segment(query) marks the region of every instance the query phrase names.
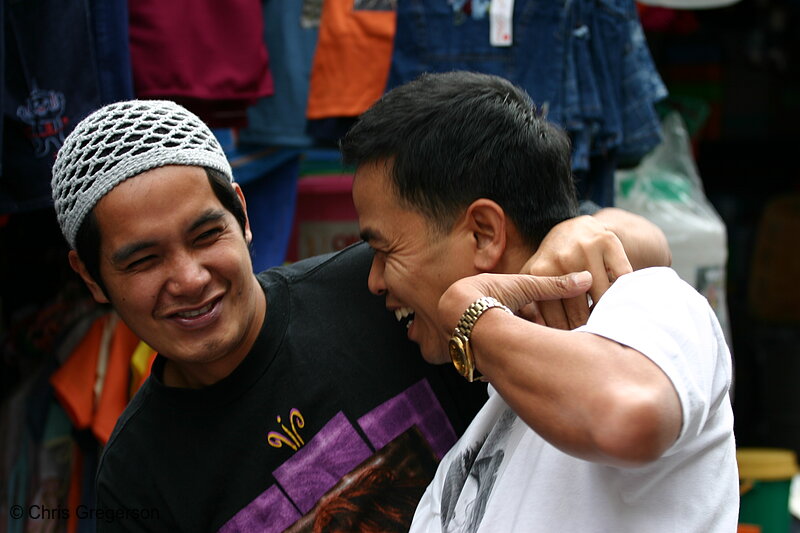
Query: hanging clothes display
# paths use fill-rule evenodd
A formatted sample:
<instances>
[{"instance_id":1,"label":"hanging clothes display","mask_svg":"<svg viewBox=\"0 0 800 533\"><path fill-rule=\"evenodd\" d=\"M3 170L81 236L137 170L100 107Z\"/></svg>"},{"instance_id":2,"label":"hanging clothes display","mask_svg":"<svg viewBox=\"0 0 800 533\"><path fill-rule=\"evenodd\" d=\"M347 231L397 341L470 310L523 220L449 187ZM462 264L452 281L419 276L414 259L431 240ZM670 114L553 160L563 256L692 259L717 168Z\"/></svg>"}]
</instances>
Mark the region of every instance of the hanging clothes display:
<instances>
[{"instance_id":1,"label":"hanging clothes display","mask_svg":"<svg viewBox=\"0 0 800 533\"><path fill-rule=\"evenodd\" d=\"M90 429L100 444L106 444L118 418L131 398L131 392L139 387L132 387L131 374L132 357L139 348L140 341L113 311L97 319L70 356L50 378L56 396L77 429ZM139 385L149 372L149 364L156 353L144 347L145 361L150 361L142 366L141 355L136 359L137 369L135 380Z\"/></svg>"},{"instance_id":2,"label":"hanging clothes display","mask_svg":"<svg viewBox=\"0 0 800 533\"><path fill-rule=\"evenodd\" d=\"M242 127L246 125L246 111L257 99L274 93L273 82L269 66L267 50L263 40L262 6L260 0L232 0L224 2L193 2L189 0L164 2L157 0L140 0L129 3L130 23L130 47L136 96L140 98L157 98L174 100L200 116L211 127Z\"/></svg>"},{"instance_id":3,"label":"hanging clothes display","mask_svg":"<svg viewBox=\"0 0 800 533\"><path fill-rule=\"evenodd\" d=\"M613 173L618 159L627 160L641 158L660 142L659 121L653 104L668 94L651 59L633 0L568 0L557 2L515 1L506 13L490 13L491 2L483 0L414 0L397 4L397 26L387 89L402 84L425 72L439 72L458 69L479 71L502 76L524 88L549 119L565 128L573 141L573 169L586 192L584 196L602 205L613 205ZM507 41L493 44L489 37L505 20L508 24Z\"/></svg>"},{"instance_id":4,"label":"hanging clothes display","mask_svg":"<svg viewBox=\"0 0 800 533\"><path fill-rule=\"evenodd\" d=\"M4 2L3 65L4 78L2 88L3 129L2 140L2 173L0 177L0 214L46 208L50 203L50 169L64 138L79 121L102 104L133 96L125 19L118 14L125 11L125 2L121 0L106 1L62 2L51 0L39 0L35 2Z\"/></svg>"},{"instance_id":5,"label":"hanging clothes display","mask_svg":"<svg viewBox=\"0 0 800 533\"><path fill-rule=\"evenodd\" d=\"M94 518L76 512L80 505L93 510L95 503L95 475L100 450L107 441L120 414L149 373L155 352L136 337L114 313L83 299L75 300L71 289L20 325L19 335L10 335L1 347L7 358L30 370L23 373L13 393L3 399L0 409L0 476L7 483L0 489L6 509L16 505L37 511L8 521L8 531L32 531L46 523L52 530L94 531ZM43 509L65 510L48 514L37 513ZM25 337L36 339L36 345L25 341Z\"/></svg>"},{"instance_id":6,"label":"hanging clothes display","mask_svg":"<svg viewBox=\"0 0 800 533\"><path fill-rule=\"evenodd\" d=\"M393 2L366 2L359 0L326 0L323 4L317 46L311 73L307 115L308 119L321 119L341 117L354 117L362 113L383 94L390 66L392 45L395 32L396 18Z\"/></svg>"},{"instance_id":7,"label":"hanging clothes display","mask_svg":"<svg viewBox=\"0 0 800 533\"><path fill-rule=\"evenodd\" d=\"M6 395L5 389L0 406L0 479L4 480L4 486L0 487L1 506L8 510L15 505L38 511L30 514L35 518L40 509L76 509L77 505L93 505L93 482L99 445L94 438L88 438L75 428L60 402L55 397L49 379L80 342L102 310L71 285L67 285L55 298L30 314L20 313L2 339L0 345L3 355L4 372L13 372L17 377L15 385ZM45 527L57 530L78 531L79 521L86 527L93 527L93 521L80 521L76 514L62 511L49 515L43 520L6 514L8 532L38 531Z\"/></svg>"},{"instance_id":8,"label":"hanging clothes display","mask_svg":"<svg viewBox=\"0 0 800 533\"><path fill-rule=\"evenodd\" d=\"M303 3L296 0L264 0L263 7L264 39L269 55L275 93L261 99L247 110L247 126L229 136L215 130L233 170L236 181L241 185L247 201L249 221L254 231L250 247L254 272L284 263L286 259L290 228L294 217L297 187L302 149L312 146L315 140L307 134L306 104L308 95L310 74L317 38L317 26L303 23Z\"/></svg>"},{"instance_id":9,"label":"hanging clothes display","mask_svg":"<svg viewBox=\"0 0 800 533\"><path fill-rule=\"evenodd\" d=\"M263 146L306 147L313 145L313 140L306 132L306 109L309 90L311 66L317 41L317 27L302 24L303 3L296 0L264 0L263 7L264 39L269 52L270 66L275 88L274 94L260 99L257 104L248 109L248 125L238 133L240 143Z\"/></svg>"}]
</instances>

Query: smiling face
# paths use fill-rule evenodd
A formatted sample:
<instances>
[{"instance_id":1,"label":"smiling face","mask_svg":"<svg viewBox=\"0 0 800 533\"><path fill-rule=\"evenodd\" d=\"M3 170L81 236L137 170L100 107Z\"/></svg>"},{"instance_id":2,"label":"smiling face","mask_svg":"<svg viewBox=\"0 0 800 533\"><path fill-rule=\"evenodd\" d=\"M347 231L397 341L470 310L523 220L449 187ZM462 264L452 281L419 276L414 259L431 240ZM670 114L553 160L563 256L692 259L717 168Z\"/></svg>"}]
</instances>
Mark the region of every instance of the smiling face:
<instances>
[{"instance_id":1,"label":"smiling face","mask_svg":"<svg viewBox=\"0 0 800 533\"><path fill-rule=\"evenodd\" d=\"M249 224L244 232L232 214L224 208L212 190L205 172L201 167L167 166L151 170L121 183L99 201L94 210L100 232L100 271L106 292L84 276L95 298L101 302L110 301L120 316L138 336L165 357L186 376L192 376L200 385L215 382L230 373L248 353L258 334L265 314L264 294L253 273L247 243L250 237ZM235 186L241 200L241 190Z\"/></svg>"},{"instance_id":2,"label":"smiling face","mask_svg":"<svg viewBox=\"0 0 800 533\"><path fill-rule=\"evenodd\" d=\"M353 197L362 236L375 251L368 282L370 291L386 297L386 307L403 322L408 323L408 338L419 345L424 358L431 363L446 363L450 361L447 349L447 336L437 326L436 315L439 298L455 280L478 273L473 266L469 236L456 229L446 234L437 233L428 219L416 211L403 207L387 175L388 166L382 162L362 164L354 174Z\"/></svg>"}]
</instances>

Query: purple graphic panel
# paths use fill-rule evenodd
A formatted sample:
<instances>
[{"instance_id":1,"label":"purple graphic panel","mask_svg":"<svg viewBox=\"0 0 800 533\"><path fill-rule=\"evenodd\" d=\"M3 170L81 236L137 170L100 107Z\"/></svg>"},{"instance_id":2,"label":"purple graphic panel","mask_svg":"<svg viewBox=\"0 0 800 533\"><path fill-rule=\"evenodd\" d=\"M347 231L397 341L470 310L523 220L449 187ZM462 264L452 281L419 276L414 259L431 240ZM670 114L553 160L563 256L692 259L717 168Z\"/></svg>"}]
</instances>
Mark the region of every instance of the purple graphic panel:
<instances>
[{"instance_id":1,"label":"purple graphic panel","mask_svg":"<svg viewBox=\"0 0 800 533\"><path fill-rule=\"evenodd\" d=\"M342 477L371 455L373 451L347 419L341 411L333 418L306 444L293 456L272 473L290 498L305 515L328 490L337 484Z\"/></svg>"},{"instance_id":2,"label":"purple graphic panel","mask_svg":"<svg viewBox=\"0 0 800 533\"><path fill-rule=\"evenodd\" d=\"M359 424L376 449L380 449L411 427L417 426L439 461L456 441L456 435L442 407L427 381L423 379L401 394L377 407L359 419Z\"/></svg>"},{"instance_id":3,"label":"purple graphic panel","mask_svg":"<svg viewBox=\"0 0 800 533\"><path fill-rule=\"evenodd\" d=\"M240 511L219 530L222 533L244 533L254 531L258 531L267 533L284 531L288 527L299 519L301 515L281 491L273 485Z\"/></svg>"}]
</instances>

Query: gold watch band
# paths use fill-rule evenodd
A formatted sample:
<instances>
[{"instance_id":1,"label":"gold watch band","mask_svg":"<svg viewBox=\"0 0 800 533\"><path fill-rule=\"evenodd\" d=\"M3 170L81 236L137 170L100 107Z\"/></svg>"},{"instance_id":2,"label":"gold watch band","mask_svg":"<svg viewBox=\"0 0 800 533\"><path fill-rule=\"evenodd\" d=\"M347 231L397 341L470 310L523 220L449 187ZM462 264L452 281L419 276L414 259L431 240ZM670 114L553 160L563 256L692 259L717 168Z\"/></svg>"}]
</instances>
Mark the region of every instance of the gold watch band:
<instances>
[{"instance_id":1,"label":"gold watch band","mask_svg":"<svg viewBox=\"0 0 800 533\"><path fill-rule=\"evenodd\" d=\"M475 366L474 356L471 348L470 337L475 324L480 317L488 310L494 308L500 308L512 315L511 310L493 297L484 296L473 302L464 312L455 329L449 344L450 356L457 371L466 379L471 382L479 380L486 381Z\"/></svg>"},{"instance_id":2,"label":"gold watch band","mask_svg":"<svg viewBox=\"0 0 800 533\"><path fill-rule=\"evenodd\" d=\"M509 308L493 297L487 296L483 296L474 301L463 313L456 328L456 333L461 333L465 340L469 340L473 328L478 319L482 316L483 313L492 308L501 308L508 313L513 314Z\"/></svg>"}]
</instances>

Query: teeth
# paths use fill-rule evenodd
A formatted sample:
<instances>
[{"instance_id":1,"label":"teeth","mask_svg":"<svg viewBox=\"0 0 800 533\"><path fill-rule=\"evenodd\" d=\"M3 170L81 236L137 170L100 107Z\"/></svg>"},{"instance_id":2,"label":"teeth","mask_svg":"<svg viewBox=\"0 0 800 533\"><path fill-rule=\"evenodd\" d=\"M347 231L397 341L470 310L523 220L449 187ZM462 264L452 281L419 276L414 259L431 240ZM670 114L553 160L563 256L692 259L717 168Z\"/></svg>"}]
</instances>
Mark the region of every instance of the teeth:
<instances>
[{"instance_id":1,"label":"teeth","mask_svg":"<svg viewBox=\"0 0 800 533\"><path fill-rule=\"evenodd\" d=\"M400 321L407 317L408 316L414 313L414 309L407 307L401 307L403 308L396 309L394 312L397 320Z\"/></svg>"},{"instance_id":2,"label":"teeth","mask_svg":"<svg viewBox=\"0 0 800 533\"><path fill-rule=\"evenodd\" d=\"M208 304L202 308L195 310L178 313L178 316L184 318L192 318L198 316L207 312L212 308L212 304Z\"/></svg>"},{"instance_id":3,"label":"teeth","mask_svg":"<svg viewBox=\"0 0 800 533\"><path fill-rule=\"evenodd\" d=\"M407 323L405 324L407 329L413 324L414 318L414 310L409 307L402 307L394 311L396 318L400 323L407 318L410 317Z\"/></svg>"}]
</instances>

